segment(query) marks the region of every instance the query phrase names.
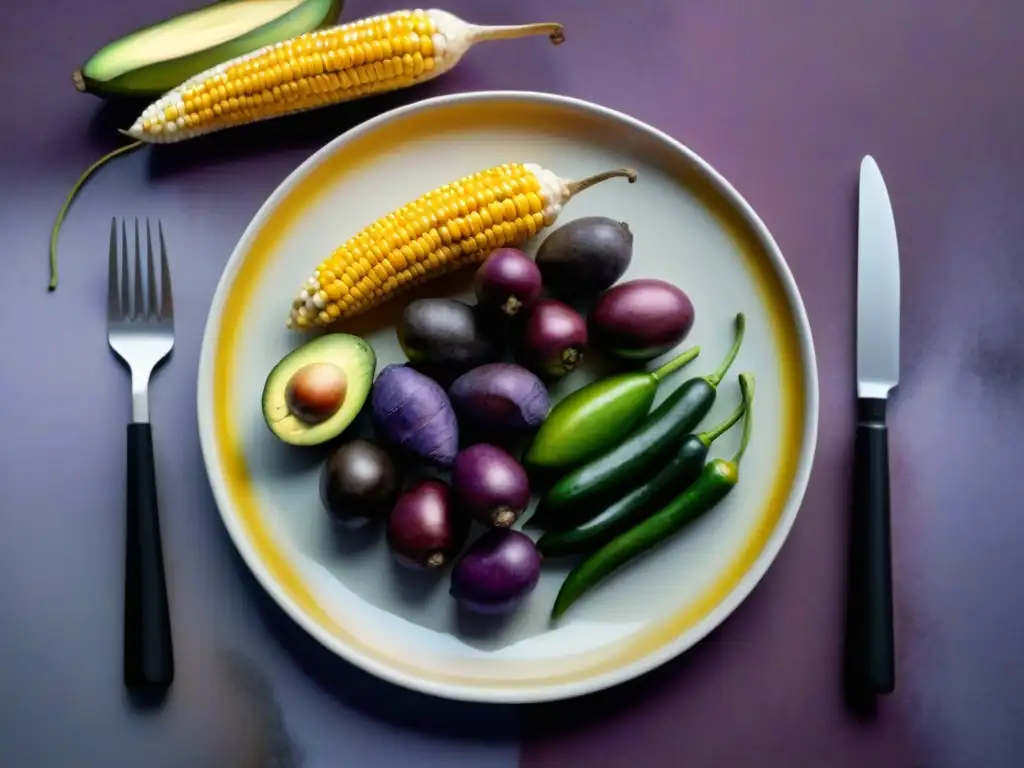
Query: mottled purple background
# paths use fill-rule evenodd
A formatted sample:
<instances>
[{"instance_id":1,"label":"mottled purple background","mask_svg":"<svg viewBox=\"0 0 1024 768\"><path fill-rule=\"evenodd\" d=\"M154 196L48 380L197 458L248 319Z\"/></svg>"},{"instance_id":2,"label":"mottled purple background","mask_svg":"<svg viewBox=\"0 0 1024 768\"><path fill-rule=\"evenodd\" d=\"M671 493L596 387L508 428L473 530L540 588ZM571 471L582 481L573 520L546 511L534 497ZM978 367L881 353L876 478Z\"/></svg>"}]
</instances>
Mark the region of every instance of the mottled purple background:
<instances>
[{"instance_id":1,"label":"mottled purple background","mask_svg":"<svg viewBox=\"0 0 1024 768\"><path fill-rule=\"evenodd\" d=\"M64 229L62 287L47 295L46 241L53 214L79 171L113 145L130 114L73 91L69 72L104 41L193 4L189 0L103 1L88 13L81 2L53 0L0 6L0 182L8 196L0 206L0 421L4 452L0 467L0 766L260 766L269 764L272 708L229 675L222 652L241 654L264 678L308 766L412 764L485 768L598 765L805 767L913 766L998 768L1024 765L1023 561L1021 514L1024 478L1011 458L1024 447L1021 397L1024 243L1023 6L1018 0L940 1L689 0L450 2L445 7L478 22L562 21L569 41L556 50L537 40L495 44L477 50L443 80L410 92L119 160L94 178L74 207ZM359 120L410 99L448 91L498 88L545 90L594 100L664 128L722 170L761 213L790 262L810 313L819 358L822 396L820 443L809 493L790 540L762 584L733 617L694 651L639 681L587 699L538 708L481 707L434 701L383 684L333 659L296 630L255 586L224 534L203 475L194 417L195 370L206 311L221 269L249 218L281 179L322 143ZM903 260L903 380L891 410L899 689L871 723L847 715L837 685L852 420L855 180L859 158L869 151L879 160L893 198ZM160 216L170 236L179 320L175 358L153 384L154 429L179 671L172 701L162 714L137 714L124 700L119 676L125 419L129 415L128 378L106 350L102 317L106 226L114 215ZM350 1L346 19L391 9L391 3Z\"/></svg>"}]
</instances>

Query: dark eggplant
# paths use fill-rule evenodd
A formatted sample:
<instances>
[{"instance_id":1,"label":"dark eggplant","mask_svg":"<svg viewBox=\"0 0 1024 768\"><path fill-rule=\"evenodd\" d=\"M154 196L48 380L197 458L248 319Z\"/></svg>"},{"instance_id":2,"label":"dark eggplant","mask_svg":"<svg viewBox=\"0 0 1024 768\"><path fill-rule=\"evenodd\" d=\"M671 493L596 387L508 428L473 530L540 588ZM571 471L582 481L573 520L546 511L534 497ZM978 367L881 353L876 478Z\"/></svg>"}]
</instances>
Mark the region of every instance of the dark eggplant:
<instances>
[{"instance_id":1,"label":"dark eggplant","mask_svg":"<svg viewBox=\"0 0 1024 768\"><path fill-rule=\"evenodd\" d=\"M626 223L598 215L572 220L552 231L539 247L536 258L545 286L555 295L566 300L577 300L591 298L612 286L626 271L631 263L633 250L633 235Z\"/></svg>"}]
</instances>

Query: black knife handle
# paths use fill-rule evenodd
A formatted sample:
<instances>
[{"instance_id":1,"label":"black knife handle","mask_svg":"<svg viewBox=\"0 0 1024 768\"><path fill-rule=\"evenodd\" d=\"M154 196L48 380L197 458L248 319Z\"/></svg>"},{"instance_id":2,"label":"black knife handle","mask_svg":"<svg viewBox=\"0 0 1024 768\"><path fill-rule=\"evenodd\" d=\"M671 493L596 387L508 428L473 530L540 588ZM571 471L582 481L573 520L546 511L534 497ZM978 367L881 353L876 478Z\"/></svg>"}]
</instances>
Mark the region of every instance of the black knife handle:
<instances>
[{"instance_id":1,"label":"black knife handle","mask_svg":"<svg viewBox=\"0 0 1024 768\"><path fill-rule=\"evenodd\" d=\"M847 681L859 695L874 695L891 693L895 686L891 560L890 505L886 400L863 398L858 401L858 416L855 445L854 500L850 529L848 620L846 643Z\"/></svg>"},{"instance_id":2,"label":"black knife handle","mask_svg":"<svg viewBox=\"0 0 1024 768\"><path fill-rule=\"evenodd\" d=\"M161 542L151 428L148 423L130 423L127 428L127 470L125 604L124 609L124 683L131 690L152 694L166 691L174 679L174 665L170 620Z\"/></svg>"}]
</instances>

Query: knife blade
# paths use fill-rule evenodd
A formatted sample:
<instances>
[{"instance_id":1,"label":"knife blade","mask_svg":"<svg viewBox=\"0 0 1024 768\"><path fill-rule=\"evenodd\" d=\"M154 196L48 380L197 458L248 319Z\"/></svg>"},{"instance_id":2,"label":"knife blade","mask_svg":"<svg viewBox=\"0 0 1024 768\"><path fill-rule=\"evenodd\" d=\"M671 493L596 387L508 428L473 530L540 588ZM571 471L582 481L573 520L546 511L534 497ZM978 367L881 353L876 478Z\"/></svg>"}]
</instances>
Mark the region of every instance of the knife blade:
<instances>
[{"instance_id":1,"label":"knife blade","mask_svg":"<svg viewBox=\"0 0 1024 768\"><path fill-rule=\"evenodd\" d=\"M857 385L859 398L886 399L891 389L898 384L899 374L900 279L898 245L895 223L885 182L876 161L870 155L863 158L860 171L858 223L857 336Z\"/></svg>"},{"instance_id":2,"label":"knife blade","mask_svg":"<svg viewBox=\"0 0 1024 768\"><path fill-rule=\"evenodd\" d=\"M891 562L890 503L888 455L887 398L899 380L900 273L897 233L887 188L877 163L869 154L861 161L858 210L856 358L857 398L853 507L851 512L846 663L847 682L855 692L870 696L891 693L895 687L895 672Z\"/></svg>"}]
</instances>

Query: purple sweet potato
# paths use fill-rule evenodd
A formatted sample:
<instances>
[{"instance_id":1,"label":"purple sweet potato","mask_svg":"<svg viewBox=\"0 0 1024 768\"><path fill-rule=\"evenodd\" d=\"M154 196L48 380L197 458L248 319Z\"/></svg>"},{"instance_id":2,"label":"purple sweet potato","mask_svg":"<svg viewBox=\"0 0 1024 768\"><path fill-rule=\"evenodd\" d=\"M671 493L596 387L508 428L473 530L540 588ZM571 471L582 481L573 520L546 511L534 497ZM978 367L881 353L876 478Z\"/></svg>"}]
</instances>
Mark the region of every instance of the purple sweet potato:
<instances>
[{"instance_id":1,"label":"purple sweet potato","mask_svg":"<svg viewBox=\"0 0 1024 768\"><path fill-rule=\"evenodd\" d=\"M525 368L515 364L498 362L477 367L457 378L449 389L449 396L458 417L464 424L472 424L479 429L496 433L500 436L526 434L536 429L548 415L551 406L548 392L543 383L537 376Z\"/></svg>"},{"instance_id":2,"label":"purple sweet potato","mask_svg":"<svg viewBox=\"0 0 1024 768\"><path fill-rule=\"evenodd\" d=\"M378 375L371 392L371 412L374 425L380 438L441 469L451 467L459 450L459 432L457 418L444 389L432 379L408 366L394 364L385 367Z\"/></svg>"}]
</instances>

